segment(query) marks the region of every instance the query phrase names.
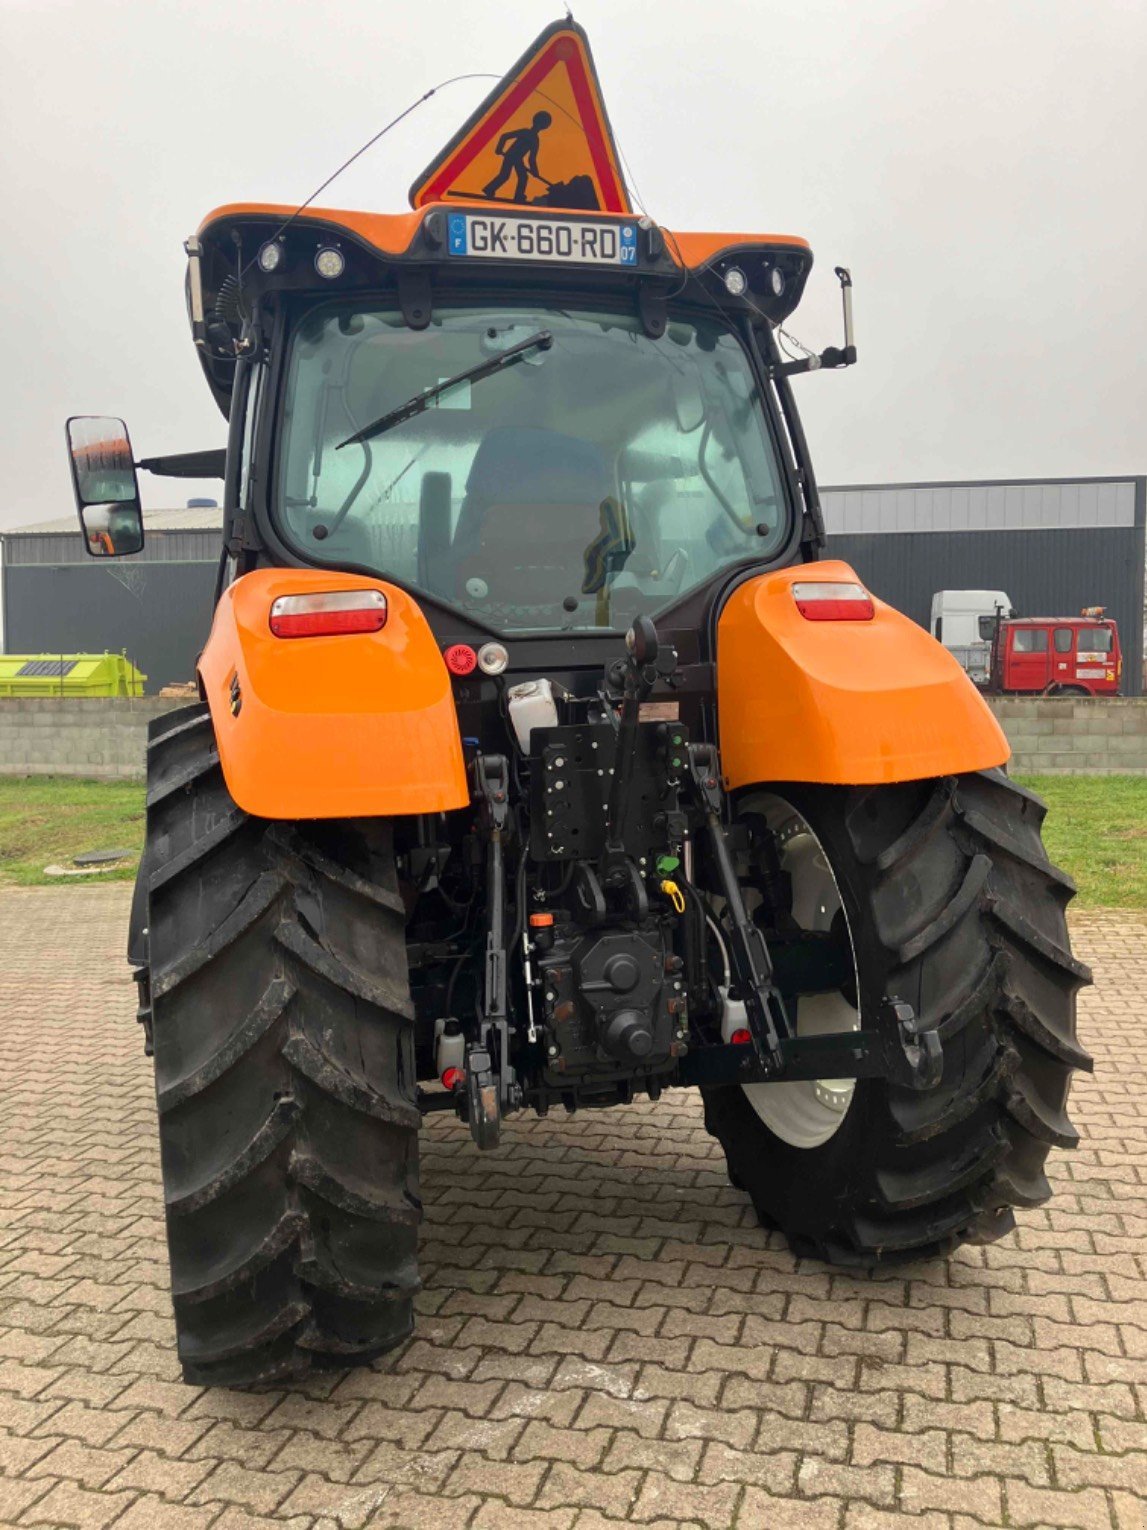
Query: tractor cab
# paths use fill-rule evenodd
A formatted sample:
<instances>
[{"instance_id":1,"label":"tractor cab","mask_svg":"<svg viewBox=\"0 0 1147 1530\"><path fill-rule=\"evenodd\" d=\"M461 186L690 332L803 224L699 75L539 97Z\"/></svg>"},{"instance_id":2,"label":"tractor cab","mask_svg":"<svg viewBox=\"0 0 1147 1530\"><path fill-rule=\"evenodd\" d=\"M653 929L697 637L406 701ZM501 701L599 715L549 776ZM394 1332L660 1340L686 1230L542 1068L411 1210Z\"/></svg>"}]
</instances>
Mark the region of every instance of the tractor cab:
<instances>
[{"instance_id":1,"label":"tractor cab","mask_svg":"<svg viewBox=\"0 0 1147 1530\"><path fill-rule=\"evenodd\" d=\"M401 217L237 207L212 213L192 244L190 284L195 337L208 380L249 454L235 495L242 568L264 561L349 569L391 577L427 601L434 626L454 636L623 634L640 611L658 617L743 568L789 560L821 535L811 475L799 475L771 331L798 303L812 263L805 241L788 236L676 236L632 215L502 214L435 205Z\"/></svg>"}]
</instances>

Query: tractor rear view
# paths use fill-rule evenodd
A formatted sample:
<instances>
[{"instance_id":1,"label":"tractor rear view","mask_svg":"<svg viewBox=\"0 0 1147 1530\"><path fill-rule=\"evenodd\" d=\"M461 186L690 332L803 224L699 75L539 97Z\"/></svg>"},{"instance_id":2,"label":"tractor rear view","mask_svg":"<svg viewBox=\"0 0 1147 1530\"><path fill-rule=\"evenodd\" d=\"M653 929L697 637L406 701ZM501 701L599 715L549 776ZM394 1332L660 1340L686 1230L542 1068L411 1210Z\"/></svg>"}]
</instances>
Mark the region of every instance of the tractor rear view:
<instances>
[{"instance_id":1,"label":"tractor rear view","mask_svg":"<svg viewBox=\"0 0 1147 1530\"><path fill-rule=\"evenodd\" d=\"M584 33L567 22L547 30L394 216L238 204L211 213L189 244L189 313L206 379L230 425L226 454L147 460L153 471L220 470L226 490L218 604L198 669L202 700L153 723L148 750L148 834L130 937L156 1086L178 1349L188 1381L236 1385L367 1359L408 1337L417 1286L419 1122L427 1112L450 1111L489 1150L514 1112L608 1108L695 1087L734 1181L798 1252L857 1268L996 1239L1048 1195L1047 1152L1077 1140L1065 1108L1073 1069L1090 1065L1075 1037L1075 995L1088 973L1071 955L1064 912L1073 888L1043 852L1041 802L1006 777L1007 743L961 667L923 631L870 594L845 564L825 560L816 483L788 378L855 360L845 271L846 343L802 364L783 361L774 336L800 300L813 259L792 235L675 234L630 210L602 112L552 161L528 90L582 80L579 111L599 101ZM119 423L74 430L124 442L93 492L76 470L81 512L139 510L131 452ZM480 195L533 121L531 173L546 174L546 201ZM572 210L553 200L582 171L592 184Z\"/></svg>"}]
</instances>

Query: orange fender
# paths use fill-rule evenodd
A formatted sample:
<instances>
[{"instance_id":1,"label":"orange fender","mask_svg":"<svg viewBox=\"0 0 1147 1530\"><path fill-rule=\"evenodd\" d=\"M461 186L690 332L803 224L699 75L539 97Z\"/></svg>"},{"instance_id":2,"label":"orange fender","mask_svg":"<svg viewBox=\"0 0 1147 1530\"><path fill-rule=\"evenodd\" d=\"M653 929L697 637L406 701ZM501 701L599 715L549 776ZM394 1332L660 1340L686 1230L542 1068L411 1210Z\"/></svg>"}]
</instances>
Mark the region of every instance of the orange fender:
<instances>
[{"instance_id":1,"label":"orange fender","mask_svg":"<svg viewBox=\"0 0 1147 1530\"><path fill-rule=\"evenodd\" d=\"M796 583L860 581L843 561L828 561L791 567L749 580L734 590L718 619L717 684L723 770L730 790L765 780L843 784L881 784L978 770L1005 764L1010 753L1006 738L982 697L953 656L913 621L872 596L875 615L871 621L810 621L799 613L791 588Z\"/></svg>"},{"instance_id":2,"label":"orange fender","mask_svg":"<svg viewBox=\"0 0 1147 1530\"><path fill-rule=\"evenodd\" d=\"M384 581L337 572L278 568L257 570L238 579L223 593L198 669L213 722L223 774L232 797L242 809L259 817L285 819L396 815L456 809L470 802L461 743L449 677L441 654L420 607L406 592ZM377 632L289 638L275 637L268 625L272 603L280 596L356 589L381 590L388 603L386 624ZM232 698L237 681L238 710Z\"/></svg>"}]
</instances>

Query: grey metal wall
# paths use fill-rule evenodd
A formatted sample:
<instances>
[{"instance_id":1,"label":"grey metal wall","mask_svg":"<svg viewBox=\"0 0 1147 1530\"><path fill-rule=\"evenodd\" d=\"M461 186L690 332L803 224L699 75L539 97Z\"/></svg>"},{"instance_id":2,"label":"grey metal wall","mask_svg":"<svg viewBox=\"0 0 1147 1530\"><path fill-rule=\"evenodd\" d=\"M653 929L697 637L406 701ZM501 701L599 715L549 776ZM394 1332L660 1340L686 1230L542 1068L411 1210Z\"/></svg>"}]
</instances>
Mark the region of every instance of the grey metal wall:
<instances>
[{"instance_id":1,"label":"grey metal wall","mask_svg":"<svg viewBox=\"0 0 1147 1530\"><path fill-rule=\"evenodd\" d=\"M4 537L4 561L7 566L77 564L91 567L97 562L87 553L78 529L34 534L10 533ZM116 561L125 567L140 563L213 561L218 559L221 545L220 529L157 532L147 528L143 550Z\"/></svg>"},{"instance_id":2,"label":"grey metal wall","mask_svg":"<svg viewBox=\"0 0 1147 1530\"><path fill-rule=\"evenodd\" d=\"M1022 614L1074 615L1085 605L1104 605L1118 622L1124 659L1123 693L1142 694L1144 563L1147 553L1147 482L1144 478L1011 483L862 486L822 490L828 536L826 555L849 561L874 592L924 626L928 626L932 594L943 588L993 588L1006 590Z\"/></svg>"},{"instance_id":3,"label":"grey metal wall","mask_svg":"<svg viewBox=\"0 0 1147 1530\"><path fill-rule=\"evenodd\" d=\"M148 676L146 690L150 695L169 682L193 680L196 656L205 642L211 619L216 562L161 563L136 559L100 561L86 557L83 563L8 565L3 568L6 651L13 653L124 652Z\"/></svg>"}]
</instances>

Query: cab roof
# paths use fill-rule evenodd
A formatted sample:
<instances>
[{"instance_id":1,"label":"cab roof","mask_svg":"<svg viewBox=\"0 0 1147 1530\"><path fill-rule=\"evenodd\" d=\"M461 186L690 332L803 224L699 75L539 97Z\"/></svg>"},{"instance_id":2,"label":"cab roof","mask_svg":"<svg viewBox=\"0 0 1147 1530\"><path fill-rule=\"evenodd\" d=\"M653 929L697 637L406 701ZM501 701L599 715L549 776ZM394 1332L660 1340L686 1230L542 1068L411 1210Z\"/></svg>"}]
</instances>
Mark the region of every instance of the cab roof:
<instances>
[{"instance_id":1,"label":"cab roof","mask_svg":"<svg viewBox=\"0 0 1147 1530\"><path fill-rule=\"evenodd\" d=\"M197 230L200 239L207 239L224 227L260 222L280 226L289 222L291 227L319 225L329 232L336 229L373 247L381 256L399 259L410 254L427 216L436 211L491 211L490 202L457 200L393 214L310 207L301 212L289 205L238 202L221 206L208 213ZM678 232L663 230L669 259L681 270L696 274L712 265L723 255L758 248L762 250L785 248L806 252L811 259L809 241L791 234L775 233ZM511 213L535 213L538 217L601 221L625 221L615 214L556 211L526 206L510 206Z\"/></svg>"},{"instance_id":2,"label":"cab roof","mask_svg":"<svg viewBox=\"0 0 1147 1530\"><path fill-rule=\"evenodd\" d=\"M814 260L808 242L796 235L760 233L678 233L628 213L585 212L460 198L394 214L249 202L229 203L208 213L187 249L196 252L202 319L191 323L208 383L224 415L229 415L236 346L244 318L262 298L363 296L393 286L411 327L422 328L430 321L434 290L440 282L479 281L519 295L549 291L558 283L600 293L629 294L645 317L660 304L662 330L668 301L699 301L751 318L781 324L799 304ZM625 261L549 260L537 253L508 256L453 246L459 215L508 225L517 220L585 227L584 246L592 228L616 227L618 248L628 245ZM335 245L343 257L334 280L318 275L314 261L320 248ZM272 241L283 246L283 259L268 271L258 260L259 252ZM726 272L738 266L738 287L726 287Z\"/></svg>"}]
</instances>

